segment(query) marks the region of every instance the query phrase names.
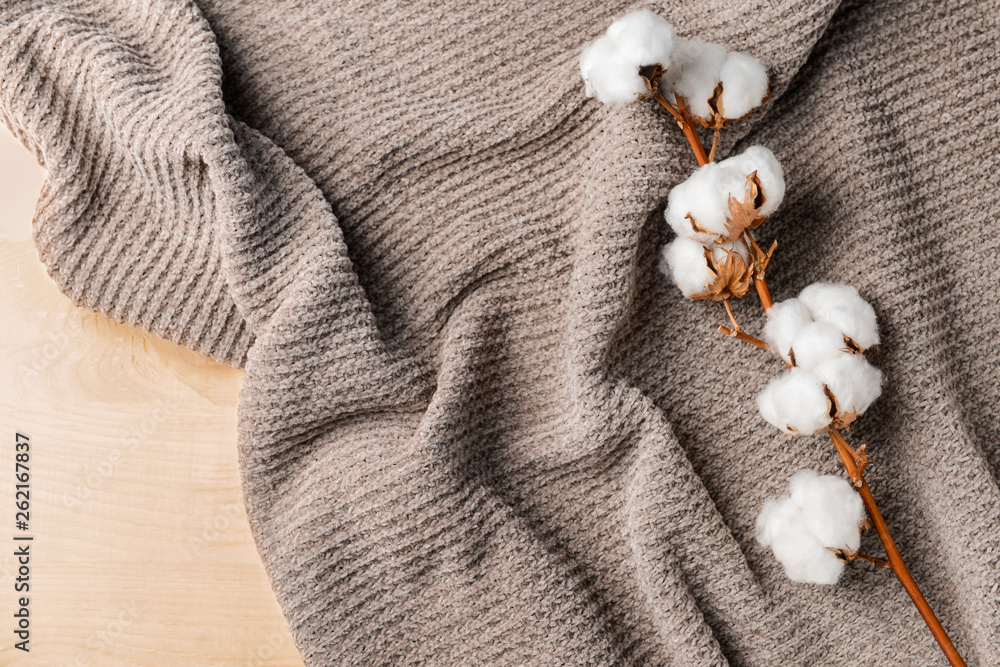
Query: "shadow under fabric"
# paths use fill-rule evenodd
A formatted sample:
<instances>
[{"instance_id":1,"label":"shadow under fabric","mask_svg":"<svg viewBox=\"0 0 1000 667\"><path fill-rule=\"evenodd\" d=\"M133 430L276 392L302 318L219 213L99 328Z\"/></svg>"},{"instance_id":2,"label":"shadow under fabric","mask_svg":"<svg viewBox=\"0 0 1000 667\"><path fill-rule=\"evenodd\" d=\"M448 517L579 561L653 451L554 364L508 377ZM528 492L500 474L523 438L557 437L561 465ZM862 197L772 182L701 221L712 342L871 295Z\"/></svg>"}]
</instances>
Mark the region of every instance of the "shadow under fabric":
<instances>
[{"instance_id":1,"label":"shadow under fabric","mask_svg":"<svg viewBox=\"0 0 1000 667\"><path fill-rule=\"evenodd\" d=\"M939 665L945 662L891 573L851 566L833 588L795 584L753 539L755 513L800 468L839 472L833 450L819 437L786 441L758 417L753 398L776 368L772 359L712 332L722 310L685 300L655 267L659 248L669 237L661 212L668 190L697 166L670 118L649 103L617 111L585 98L576 63L581 47L634 5L595 2L399 3L41 0L0 5L0 117L49 169L34 221L34 239L50 274L72 301L245 369L238 441L244 494L254 539L306 665ZM783 206L759 232L780 242L768 274L776 299L787 298L817 279L853 283L878 311L884 342L872 360L887 373L886 393L850 433L873 454L869 480L911 570L970 665L1000 664L1000 431L998 190L997 18L985 2L756 3L711 1L656 6L678 30L760 56L770 71L773 98L764 108L723 134L720 158L757 142L772 149L784 165L789 189ZM735 305L741 322L752 325L760 310L750 302Z\"/></svg>"}]
</instances>

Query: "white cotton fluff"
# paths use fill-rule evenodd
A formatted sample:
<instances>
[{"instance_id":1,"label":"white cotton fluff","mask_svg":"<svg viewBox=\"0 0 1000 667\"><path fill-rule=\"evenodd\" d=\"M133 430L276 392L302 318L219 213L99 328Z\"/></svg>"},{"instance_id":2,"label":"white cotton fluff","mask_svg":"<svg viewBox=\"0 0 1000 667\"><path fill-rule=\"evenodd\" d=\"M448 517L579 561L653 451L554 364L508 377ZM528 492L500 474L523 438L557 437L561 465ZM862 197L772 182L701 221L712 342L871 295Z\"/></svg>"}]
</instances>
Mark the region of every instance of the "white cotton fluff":
<instances>
[{"instance_id":1,"label":"white cotton fluff","mask_svg":"<svg viewBox=\"0 0 1000 667\"><path fill-rule=\"evenodd\" d=\"M781 430L792 435L808 435L827 427L832 420L830 414L830 402L824 391L822 382L810 372L799 368L794 368L771 380L757 398L757 404L760 412L764 419Z\"/></svg>"},{"instance_id":2,"label":"white cotton fluff","mask_svg":"<svg viewBox=\"0 0 1000 667\"><path fill-rule=\"evenodd\" d=\"M673 102L675 94L684 98L690 112L696 116L710 120L713 114L709 103L720 80L721 71L727 56L727 51L724 46L697 39L689 39L677 38L671 64L661 81L661 89L666 97Z\"/></svg>"},{"instance_id":3,"label":"white cotton fluff","mask_svg":"<svg viewBox=\"0 0 1000 667\"><path fill-rule=\"evenodd\" d=\"M789 494L781 498L768 500L757 517L755 537L762 546L770 547L791 580L830 585L836 584L845 564L829 549L841 549L855 553L860 547L860 525L864 517L863 501L845 479L831 475L820 475L808 469L794 474L789 483Z\"/></svg>"},{"instance_id":4,"label":"white cotton fluff","mask_svg":"<svg viewBox=\"0 0 1000 667\"><path fill-rule=\"evenodd\" d=\"M666 215L667 221L679 236L687 236L707 244L717 237L729 234L726 226L729 195L742 199L747 186L746 174L742 173L732 162L726 160L706 164L694 172L688 179L674 187L669 194ZM698 225L712 233L695 232L687 215L695 219Z\"/></svg>"},{"instance_id":5,"label":"white cotton fluff","mask_svg":"<svg viewBox=\"0 0 1000 667\"><path fill-rule=\"evenodd\" d=\"M719 79L723 85L720 104L723 117L732 120L741 118L760 105L768 91L768 79L766 69L757 58L741 52L731 52L727 56L719 74Z\"/></svg>"},{"instance_id":6,"label":"white cotton fluff","mask_svg":"<svg viewBox=\"0 0 1000 667\"><path fill-rule=\"evenodd\" d=\"M862 355L844 354L819 364L811 372L818 380L824 384L837 399L838 407L837 417L842 419L846 414L862 415L881 392L882 372L869 364Z\"/></svg>"},{"instance_id":7,"label":"white cotton fluff","mask_svg":"<svg viewBox=\"0 0 1000 667\"><path fill-rule=\"evenodd\" d=\"M741 118L760 105L768 90L767 70L758 59L741 52L729 52L721 45L697 39L678 38L675 43L671 66L661 81L661 90L670 101L676 96L683 97L691 113L707 121L712 119L713 111L709 103L718 85L723 84L720 102L723 118L730 120Z\"/></svg>"},{"instance_id":8,"label":"white cotton fluff","mask_svg":"<svg viewBox=\"0 0 1000 667\"><path fill-rule=\"evenodd\" d=\"M659 15L647 8L629 13L611 24L606 33L617 45L622 56L636 63L637 67L647 65L660 64L666 69L670 64L671 55L675 47L676 34L672 25Z\"/></svg>"},{"instance_id":9,"label":"white cotton fluff","mask_svg":"<svg viewBox=\"0 0 1000 667\"><path fill-rule=\"evenodd\" d=\"M581 55L580 70L586 85L586 93L589 98L595 96L603 103L619 106L630 104L647 91L646 83L638 73L642 66L661 64L665 69L669 67L676 37L674 29L664 18L649 10L637 10L615 21L602 36L585 47Z\"/></svg>"},{"instance_id":10,"label":"white cotton fluff","mask_svg":"<svg viewBox=\"0 0 1000 667\"><path fill-rule=\"evenodd\" d=\"M721 264L726 260L727 256L730 251L739 256L745 261L749 261L749 250L745 242L741 239L736 239L735 241L718 244L713 243L710 247L713 258L717 263Z\"/></svg>"},{"instance_id":11,"label":"white cotton fluff","mask_svg":"<svg viewBox=\"0 0 1000 667\"><path fill-rule=\"evenodd\" d=\"M825 322L837 327L848 337L864 349L879 343L879 336L876 315L872 306L859 296L857 289L847 285L824 283L814 283L805 288L798 297L806 306L815 320Z\"/></svg>"},{"instance_id":12,"label":"white cotton fluff","mask_svg":"<svg viewBox=\"0 0 1000 667\"><path fill-rule=\"evenodd\" d=\"M763 335L764 339L785 361L790 363L789 353L791 349L794 338L801 329L813 321L809 309L799 300L794 298L772 304L771 308L767 310L767 321L765 325Z\"/></svg>"},{"instance_id":13,"label":"white cotton fluff","mask_svg":"<svg viewBox=\"0 0 1000 667\"><path fill-rule=\"evenodd\" d=\"M671 275L685 297L690 297L694 294L703 290L715 277L709 268L704 253L705 247L696 241L682 236L663 247L659 268L664 274Z\"/></svg>"},{"instance_id":14,"label":"white cotton fluff","mask_svg":"<svg viewBox=\"0 0 1000 667\"><path fill-rule=\"evenodd\" d=\"M585 49L581 57L581 72L585 81L587 98L596 96L603 103L619 106L623 106L634 101L647 90L645 83L631 64L618 54L614 42L603 36Z\"/></svg>"},{"instance_id":15,"label":"white cotton fluff","mask_svg":"<svg viewBox=\"0 0 1000 667\"><path fill-rule=\"evenodd\" d=\"M799 330L793 339L791 347L795 365L809 371L824 362L851 353L840 330L836 327L827 323L814 321L807 324Z\"/></svg>"},{"instance_id":16,"label":"white cotton fluff","mask_svg":"<svg viewBox=\"0 0 1000 667\"><path fill-rule=\"evenodd\" d=\"M765 198L765 203L761 210L761 215L767 215L781 203L785 189L785 185L780 165L769 150L761 146L753 146L743 153L719 162L708 163L697 170L687 179L673 188L669 194L665 217L668 223L679 236L686 236L703 243L710 243L717 237L728 237L727 219L730 195L741 201L746 197L749 175L756 170ZM695 231L689 219L689 215L708 233Z\"/></svg>"},{"instance_id":17,"label":"white cotton fluff","mask_svg":"<svg viewBox=\"0 0 1000 667\"><path fill-rule=\"evenodd\" d=\"M799 508L791 502L772 499L766 502L758 518L757 537L762 546L769 547L782 566L787 577L796 582L832 585L838 581L845 563L811 534Z\"/></svg>"},{"instance_id":18,"label":"white cotton fluff","mask_svg":"<svg viewBox=\"0 0 1000 667\"><path fill-rule=\"evenodd\" d=\"M759 213L765 216L773 212L782 203L785 192L785 182L782 168L772 151L763 146L756 145L750 147L740 154L729 159L735 160L742 172L747 175L755 171L765 196L765 201Z\"/></svg>"}]
</instances>

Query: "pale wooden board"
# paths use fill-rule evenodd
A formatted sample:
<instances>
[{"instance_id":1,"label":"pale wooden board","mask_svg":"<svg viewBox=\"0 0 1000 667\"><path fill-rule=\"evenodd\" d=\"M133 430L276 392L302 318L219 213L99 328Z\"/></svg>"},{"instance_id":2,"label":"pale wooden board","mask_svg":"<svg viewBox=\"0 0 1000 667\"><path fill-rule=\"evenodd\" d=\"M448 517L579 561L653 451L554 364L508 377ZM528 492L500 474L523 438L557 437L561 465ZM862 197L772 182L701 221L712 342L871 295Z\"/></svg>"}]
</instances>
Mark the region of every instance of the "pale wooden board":
<instances>
[{"instance_id":1,"label":"pale wooden board","mask_svg":"<svg viewBox=\"0 0 1000 667\"><path fill-rule=\"evenodd\" d=\"M30 155L0 126L0 456L0 665L93 667L202 665L207 666L289 666L302 664L272 592L250 533L240 491L236 444L236 409L241 373L185 349L72 305L48 277L29 238L32 208L45 174ZM14 535L32 535L30 569L30 654L14 649L17 568ZM30 531L14 529L15 431L30 436Z\"/></svg>"}]
</instances>

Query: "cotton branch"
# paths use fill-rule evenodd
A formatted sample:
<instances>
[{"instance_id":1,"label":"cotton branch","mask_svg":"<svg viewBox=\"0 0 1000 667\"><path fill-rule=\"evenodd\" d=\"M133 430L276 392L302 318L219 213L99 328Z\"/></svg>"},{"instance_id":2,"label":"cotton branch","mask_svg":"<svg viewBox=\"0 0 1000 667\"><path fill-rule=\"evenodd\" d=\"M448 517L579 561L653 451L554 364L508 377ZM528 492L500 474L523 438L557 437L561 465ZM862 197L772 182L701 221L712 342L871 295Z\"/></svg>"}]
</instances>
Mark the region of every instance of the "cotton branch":
<instances>
[{"instance_id":1,"label":"cotton branch","mask_svg":"<svg viewBox=\"0 0 1000 667\"><path fill-rule=\"evenodd\" d=\"M856 450L850 447L837 427L831 425L827 431L858 494L887 555L887 560L855 553L851 557L865 560L877 567L889 567L901 583L937 642L953 667L966 667L966 664L920 590L905 564L863 475L868 459L863 446ZM765 311L769 311L775 306L762 271L759 276L754 275L754 286ZM733 330L721 325L718 330L763 349L773 349L768 343L752 336L737 328ZM692 135L697 136L692 126L681 123L682 127L690 127L691 132L684 131L701 166L707 162L700 140L692 140ZM845 347L852 353L859 352L859 345L848 335L845 339ZM756 252L761 252L752 235L748 231L745 236ZM683 102L678 98L679 112L684 115ZM793 368L794 362L782 358L787 367ZM767 254L769 259L774 250L773 245ZM727 312L732 316L726 301ZM836 410L836 405L830 409Z\"/></svg>"},{"instance_id":2,"label":"cotton branch","mask_svg":"<svg viewBox=\"0 0 1000 667\"><path fill-rule=\"evenodd\" d=\"M771 94L765 66L756 58L701 39L682 39L668 22L650 10L637 10L617 20L581 53L580 68L588 96L619 108L653 98L678 122L700 167L671 191L664 217L678 236L663 249L660 266L688 298L722 301L734 328L718 327L721 332L778 355L789 369L771 381L756 400L763 418L792 437L827 431L851 479L802 471L791 478L788 497L767 503L758 518L757 539L771 548L793 580L835 584L846 561L860 559L894 571L953 666L964 667L964 663L908 571L862 474L868 461L864 445L854 450L840 433L881 394L882 373L863 358L864 349L879 342L874 310L851 286L816 283L805 288L797 298L774 303L764 275L776 245L764 253L751 233L782 203L785 186L781 165L769 150L759 145L715 163L722 128L764 104ZM744 332L737 323L728 302L746 295L752 285L768 317L762 340ZM857 553L865 511L884 546L888 559ZM696 129L698 125L715 132L707 154Z\"/></svg>"},{"instance_id":3,"label":"cotton branch","mask_svg":"<svg viewBox=\"0 0 1000 667\"><path fill-rule=\"evenodd\" d=\"M907 568L883 518L863 475L863 466L859 467L856 451L847 443L839 429L831 428L827 431L849 475L863 501L866 511L879 538L883 545L891 568L916 606L918 611L952 665L957 667L966 665Z\"/></svg>"}]
</instances>

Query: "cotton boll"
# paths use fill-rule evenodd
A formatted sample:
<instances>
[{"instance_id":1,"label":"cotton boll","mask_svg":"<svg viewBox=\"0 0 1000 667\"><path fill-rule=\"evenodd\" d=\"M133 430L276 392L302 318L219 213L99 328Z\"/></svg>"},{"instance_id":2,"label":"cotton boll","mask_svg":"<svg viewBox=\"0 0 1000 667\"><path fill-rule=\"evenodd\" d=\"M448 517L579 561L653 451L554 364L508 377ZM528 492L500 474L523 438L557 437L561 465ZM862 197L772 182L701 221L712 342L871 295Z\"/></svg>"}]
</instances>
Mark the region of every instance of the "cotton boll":
<instances>
[{"instance_id":1,"label":"cotton boll","mask_svg":"<svg viewBox=\"0 0 1000 667\"><path fill-rule=\"evenodd\" d=\"M749 176L756 172L756 177L763 195L763 202L756 214L761 217L773 212L782 201L785 189L782 168L770 150L762 146L752 146L742 153L720 162L718 171L715 176L716 188L719 194L719 199L725 212L729 212L729 198L733 197L742 202L746 199L747 192L750 185Z\"/></svg>"},{"instance_id":2,"label":"cotton boll","mask_svg":"<svg viewBox=\"0 0 1000 667\"><path fill-rule=\"evenodd\" d=\"M837 418L841 425L846 426L857 416L862 415L881 392L882 372L872 366L861 355L845 354L817 365L811 372L818 380L824 384L836 398L838 406Z\"/></svg>"},{"instance_id":3,"label":"cotton boll","mask_svg":"<svg viewBox=\"0 0 1000 667\"><path fill-rule=\"evenodd\" d=\"M767 501L757 518L755 536L762 545L771 548L790 579L810 583L835 584L845 564L830 549L840 549L855 553L860 545L860 524L864 516L864 504L845 479L830 475L819 475L813 471L805 470L795 474L789 482L789 494L781 498Z\"/></svg>"},{"instance_id":4,"label":"cotton boll","mask_svg":"<svg viewBox=\"0 0 1000 667\"><path fill-rule=\"evenodd\" d=\"M581 53L580 70L586 85L586 93L589 98L595 96L603 103L619 106L630 104L648 91L645 81L639 74L640 67L658 64L665 68L669 66L675 38L674 28L660 16L648 10L641 10L627 15L613 23L606 34L589 44Z\"/></svg>"},{"instance_id":5,"label":"cotton boll","mask_svg":"<svg viewBox=\"0 0 1000 667\"><path fill-rule=\"evenodd\" d=\"M581 56L581 73L585 81L587 97L596 97L603 103L622 107L633 102L648 90L644 80L638 75L638 68L619 54L615 42L605 35L586 47Z\"/></svg>"},{"instance_id":6,"label":"cotton boll","mask_svg":"<svg viewBox=\"0 0 1000 667\"><path fill-rule=\"evenodd\" d=\"M793 504L785 502L780 499L768 499L758 515L755 526L755 538L763 547L770 547L783 528L797 516L799 510Z\"/></svg>"},{"instance_id":7,"label":"cotton boll","mask_svg":"<svg viewBox=\"0 0 1000 667\"><path fill-rule=\"evenodd\" d=\"M772 379L757 398L757 404L760 412L764 419L784 432L794 435L808 435L827 427L831 421L829 400L823 388L823 383L808 371L798 368L793 368L788 372Z\"/></svg>"},{"instance_id":8,"label":"cotton boll","mask_svg":"<svg viewBox=\"0 0 1000 667\"><path fill-rule=\"evenodd\" d=\"M741 154L722 161L705 164L670 191L665 216L667 221L679 236L686 236L702 243L735 240L749 224L775 209L784 195L784 181L780 165L769 150L756 145ZM758 211L755 200L744 206L741 214L731 217L730 198L742 203L746 201L751 184L748 178L755 171L760 184L764 202Z\"/></svg>"},{"instance_id":9,"label":"cotton boll","mask_svg":"<svg viewBox=\"0 0 1000 667\"><path fill-rule=\"evenodd\" d=\"M701 118L710 119L714 115L709 103L720 80L720 76L727 52L723 46L698 39L689 39L677 38L672 56L673 63L661 81L661 88L670 100L672 95L678 95L684 98L691 113Z\"/></svg>"},{"instance_id":10,"label":"cotton boll","mask_svg":"<svg viewBox=\"0 0 1000 667\"><path fill-rule=\"evenodd\" d=\"M799 295L799 299L809 308L814 320L826 322L837 327L863 350L879 342L878 326L875 311L858 293L857 289L847 285L824 283L814 283L805 288Z\"/></svg>"},{"instance_id":11,"label":"cotton boll","mask_svg":"<svg viewBox=\"0 0 1000 667\"><path fill-rule=\"evenodd\" d=\"M683 237L679 237L662 249L659 268L664 274L671 275L686 298L700 291L716 277L708 267L705 255L705 247L696 241Z\"/></svg>"},{"instance_id":12,"label":"cotton boll","mask_svg":"<svg viewBox=\"0 0 1000 667\"><path fill-rule=\"evenodd\" d=\"M793 581L825 585L833 585L837 583L846 563L837 557L832 551L826 548L814 538L797 533L781 534L772 546L772 552L782 565L787 577Z\"/></svg>"},{"instance_id":13,"label":"cotton boll","mask_svg":"<svg viewBox=\"0 0 1000 667\"><path fill-rule=\"evenodd\" d=\"M636 69L642 66L660 64L665 70L671 65L671 55L675 47L676 34L672 25L659 15L647 9L631 12L631 13L615 21L608 29L606 35L616 43L618 52L623 59L635 65Z\"/></svg>"},{"instance_id":14,"label":"cotton boll","mask_svg":"<svg viewBox=\"0 0 1000 667\"><path fill-rule=\"evenodd\" d=\"M836 327L824 322L811 322L800 329L792 341L792 355L795 365L806 370L812 369L825 361L850 353L841 331Z\"/></svg>"},{"instance_id":15,"label":"cotton boll","mask_svg":"<svg viewBox=\"0 0 1000 667\"><path fill-rule=\"evenodd\" d=\"M728 252L733 252L745 261L749 261L749 250L745 242L741 238L734 241L717 244L713 244L709 247L716 262L721 262L725 261Z\"/></svg>"},{"instance_id":16,"label":"cotton boll","mask_svg":"<svg viewBox=\"0 0 1000 667\"><path fill-rule=\"evenodd\" d=\"M765 341L787 362L791 362L789 354L795 335L804 327L813 321L808 308L797 298L774 303L767 311L767 322L765 326L763 336Z\"/></svg>"},{"instance_id":17,"label":"cotton boll","mask_svg":"<svg viewBox=\"0 0 1000 667\"><path fill-rule=\"evenodd\" d=\"M730 158L719 162L719 169L715 177L715 185L719 200L725 203L725 209L728 213L728 201L731 196L741 201L745 198L746 192L749 184L747 179L750 173L739 160Z\"/></svg>"},{"instance_id":18,"label":"cotton boll","mask_svg":"<svg viewBox=\"0 0 1000 667\"><path fill-rule=\"evenodd\" d=\"M802 521L793 519L784 530L778 530L770 546L775 557L782 565L786 576L793 581L826 585L836 584L846 564L801 526Z\"/></svg>"},{"instance_id":19,"label":"cotton boll","mask_svg":"<svg viewBox=\"0 0 1000 667\"><path fill-rule=\"evenodd\" d=\"M782 203L785 192L785 182L782 168L772 151L763 146L752 146L739 155L728 159L738 164L741 171L746 175L755 172L764 195L764 202L759 211L761 216L769 215Z\"/></svg>"},{"instance_id":20,"label":"cotton boll","mask_svg":"<svg viewBox=\"0 0 1000 667\"><path fill-rule=\"evenodd\" d=\"M768 81L766 69L758 59L742 52L732 52L727 55L720 72L720 80L723 87L719 105L724 118L734 120L742 117L761 104L768 91Z\"/></svg>"},{"instance_id":21,"label":"cotton boll","mask_svg":"<svg viewBox=\"0 0 1000 667\"><path fill-rule=\"evenodd\" d=\"M841 477L833 475L822 475L810 470L802 470L793 475L789 482L790 497L801 510L809 531L818 538L824 546L844 549L848 551L857 551L860 546L860 534L859 527L865 512L862 499L848 481Z\"/></svg>"},{"instance_id":22,"label":"cotton boll","mask_svg":"<svg viewBox=\"0 0 1000 667\"><path fill-rule=\"evenodd\" d=\"M718 186L720 163L709 163L699 168L687 179L673 188L669 194L665 217L670 225L679 236L685 236L706 243L712 242L716 233L725 233L725 211L719 203L719 190ZM696 220L698 225L706 231L701 233L693 228L689 215Z\"/></svg>"},{"instance_id":23,"label":"cotton boll","mask_svg":"<svg viewBox=\"0 0 1000 667\"><path fill-rule=\"evenodd\" d=\"M707 244L718 238L729 238L731 234L728 224L729 198L733 196L740 200L744 199L747 186L747 174L742 172L739 164L728 160L720 162L707 164L699 168L686 180L671 190L665 215L668 222L677 234L691 238ZM700 231L692 226L692 218Z\"/></svg>"}]
</instances>

